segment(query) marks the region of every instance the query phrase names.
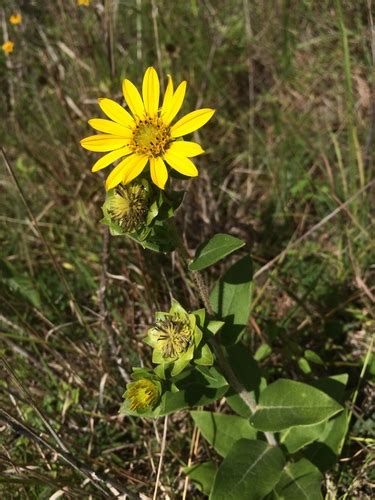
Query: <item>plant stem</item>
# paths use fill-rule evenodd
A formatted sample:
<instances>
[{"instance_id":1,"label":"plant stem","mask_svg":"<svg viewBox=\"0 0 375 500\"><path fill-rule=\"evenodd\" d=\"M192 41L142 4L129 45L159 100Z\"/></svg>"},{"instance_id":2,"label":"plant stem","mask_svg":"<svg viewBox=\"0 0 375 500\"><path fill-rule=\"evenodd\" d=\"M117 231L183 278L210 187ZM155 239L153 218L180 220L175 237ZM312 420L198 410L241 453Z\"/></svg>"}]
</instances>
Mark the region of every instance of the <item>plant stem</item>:
<instances>
[{"instance_id":1,"label":"plant stem","mask_svg":"<svg viewBox=\"0 0 375 500\"><path fill-rule=\"evenodd\" d=\"M212 336L210 342L214 350L219 365L230 386L234 389L239 396L249 409L252 414L256 411L257 407L255 398L251 393L247 391L234 372L231 366L228 362L221 346L216 337ZM207 287L201 275L198 271L190 271L188 265L188 261L189 255L181 236L174 225L173 230L177 243L177 249L188 270L191 274L195 283L200 296L207 312L210 316L214 316L214 312L211 305ZM265 437L270 446L274 446L278 445L273 433L269 432L264 432Z\"/></svg>"}]
</instances>

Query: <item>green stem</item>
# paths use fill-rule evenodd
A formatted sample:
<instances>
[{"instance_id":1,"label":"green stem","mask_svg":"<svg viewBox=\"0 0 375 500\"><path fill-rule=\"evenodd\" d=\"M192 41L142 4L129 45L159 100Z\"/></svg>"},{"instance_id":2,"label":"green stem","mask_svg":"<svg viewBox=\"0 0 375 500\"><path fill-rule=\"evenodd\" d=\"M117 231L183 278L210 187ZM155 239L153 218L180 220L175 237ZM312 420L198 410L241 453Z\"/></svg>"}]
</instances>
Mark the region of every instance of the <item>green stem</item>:
<instances>
[{"instance_id":1,"label":"green stem","mask_svg":"<svg viewBox=\"0 0 375 500\"><path fill-rule=\"evenodd\" d=\"M252 393L248 392L239 380L227 360L221 345L216 337L212 336L210 342L214 350L217 360L222 372L228 381L229 384L236 392L249 409L252 414L256 411L257 408L256 401ZM201 274L197 271L190 271L188 265L189 255L182 238L173 222L171 222L171 228L176 239L177 245L177 250L179 253L188 270L191 274L199 294L207 312L210 316L214 316L214 312L210 303L208 290ZM272 446L277 446L277 442L273 433L269 432L263 432L268 443Z\"/></svg>"}]
</instances>

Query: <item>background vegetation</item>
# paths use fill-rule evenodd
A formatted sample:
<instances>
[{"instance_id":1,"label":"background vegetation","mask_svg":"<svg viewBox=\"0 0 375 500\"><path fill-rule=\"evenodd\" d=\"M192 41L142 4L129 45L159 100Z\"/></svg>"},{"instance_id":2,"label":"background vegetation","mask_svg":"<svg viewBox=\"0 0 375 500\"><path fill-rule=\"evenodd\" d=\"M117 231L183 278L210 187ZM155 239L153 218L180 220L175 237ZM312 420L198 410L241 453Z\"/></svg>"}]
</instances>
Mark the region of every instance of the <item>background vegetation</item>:
<instances>
[{"instance_id":1,"label":"background vegetation","mask_svg":"<svg viewBox=\"0 0 375 500\"><path fill-rule=\"evenodd\" d=\"M78 140L91 132L85 120L99 114L96 98L105 96L121 100L121 80L126 76L139 85L145 68L153 64L164 77L170 72L178 82L186 78L189 86L183 112L203 106L218 109L214 118L199 135L207 154L199 159L200 177L191 182L177 221L193 254L197 245L217 232L227 232L246 240L258 271L250 321L244 341L254 353L262 344L263 367L270 379L285 376L302 381L345 372L349 374L348 400L353 400L350 430L339 462L326 475L324 487L328 498L372 498L375 479L373 470L375 429L373 418L375 364L367 357L375 324L374 212L373 199L375 113L374 74L375 39L371 0L273 0L197 0L172 2L165 0L93 0L87 8L72 0L51 2L27 0L6 2L1 12L3 38L15 41L14 52L0 55L1 142L18 181L19 189L1 160L0 175L0 354L0 490L2 498L48 498L56 492L68 498L102 497L111 479L112 485L153 497L164 423L118 416L120 402L132 365L150 365L150 352L141 341L156 310L168 310L171 294L189 309L200 306L198 297L177 256L164 256L144 251L129 239L109 238L100 222L104 175L89 172L95 156L81 150ZM200 439L187 412L169 417L158 498L201 498L199 491L186 482L182 466L216 456ZM20 9L24 18L21 25L9 25L8 16ZM208 285L218 275L219 269L205 273ZM86 479L92 469L105 479ZM215 408L230 412L219 404Z\"/></svg>"}]
</instances>

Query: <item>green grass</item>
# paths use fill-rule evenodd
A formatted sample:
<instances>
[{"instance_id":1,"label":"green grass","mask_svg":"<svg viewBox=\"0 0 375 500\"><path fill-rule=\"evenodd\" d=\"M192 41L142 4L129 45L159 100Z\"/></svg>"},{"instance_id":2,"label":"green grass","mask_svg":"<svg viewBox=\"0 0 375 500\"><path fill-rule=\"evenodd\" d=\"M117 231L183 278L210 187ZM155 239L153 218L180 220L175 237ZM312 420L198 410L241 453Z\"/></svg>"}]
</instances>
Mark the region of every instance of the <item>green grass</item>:
<instances>
[{"instance_id":1,"label":"green grass","mask_svg":"<svg viewBox=\"0 0 375 500\"><path fill-rule=\"evenodd\" d=\"M357 197L305 239L297 240L374 178L372 123L373 66L367 2L288 0L243 2L224 0L220 2L157 2L154 31L151 1L94 1L88 9L69 2L26 2L21 27L8 26L9 38L15 41L15 51L7 58L0 54L0 102L2 111L1 140L27 202L27 210L14 183L1 161L0 232L0 351L7 364L0 363L0 408L30 427L55 447L57 442L43 421L48 421L74 459L130 490L152 496L164 423L117 416L127 376L133 365L150 364L150 351L140 342L156 310L168 308L170 293L190 309L200 305L194 286L182 272L178 259L143 251L128 239L111 238L107 249L104 228L100 224L104 174L90 174L94 157L79 147L79 139L91 133L85 120L99 114L96 97L121 98L121 79L126 76L139 85L145 68L151 64L177 80L187 79L188 90L183 112L199 106L217 108L215 118L198 134L207 154L199 160L200 177L192 181L177 219L192 252L201 241L218 232L228 232L247 241L258 269L294 243L289 251L257 279L251 321L244 341L254 350L265 341L272 347L272 354L261 363L271 379L286 375L301 381L343 372L350 373L348 399L359 384L350 430L340 460L325 478L329 498L371 498L371 464L374 448L371 396L374 389L374 362L360 375L375 325L373 187ZM55 452L6 422L0 424L0 491L4 498L46 498L65 486L72 498L104 495ZM158 497L181 498L185 486L181 466L188 463L194 426L187 413L170 416ZM194 462L216 457L200 440L191 456ZM306 348L318 354L324 364L300 362ZM103 262L107 266L105 300L98 292L103 282ZM211 284L221 270L205 271L206 280ZM30 221L29 209L37 220L43 239ZM201 498L189 483L187 498ZM6 20L12 11L5 6Z\"/></svg>"}]
</instances>

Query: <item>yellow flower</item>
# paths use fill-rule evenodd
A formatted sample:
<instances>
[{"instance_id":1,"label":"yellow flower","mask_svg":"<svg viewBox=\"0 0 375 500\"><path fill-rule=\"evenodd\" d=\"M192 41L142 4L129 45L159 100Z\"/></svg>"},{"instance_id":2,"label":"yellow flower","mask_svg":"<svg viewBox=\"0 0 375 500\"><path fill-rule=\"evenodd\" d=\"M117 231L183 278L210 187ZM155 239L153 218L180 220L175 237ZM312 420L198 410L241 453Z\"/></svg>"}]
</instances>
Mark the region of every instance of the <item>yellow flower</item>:
<instances>
[{"instance_id":1,"label":"yellow flower","mask_svg":"<svg viewBox=\"0 0 375 500\"><path fill-rule=\"evenodd\" d=\"M158 385L153 381L149 379L143 378L127 385L127 389L124 395L125 399L129 401L129 407L131 411L135 411L142 410L154 407L160 395L160 391Z\"/></svg>"},{"instance_id":2,"label":"yellow flower","mask_svg":"<svg viewBox=\"0 0 375 500\"><path fill-rule=\"evenodd\" d=\"M14 42L10 42L9 40L2 44L2 49L5 54L8 54L12 52L14 48Z\"/></svg>"},{"instance_id":3,"label":"yellow flower","mask_svg":"<svg viewBox=\"0 0 375 500\"><path fill-rule=\"evenodd\" d=\"M198 176L198 170L190 159L205 152L199 144L177 139L198 129L208 122L215 112L212 108L199 109L184 116L173 125L171 123L181 108L185 96L186 81L181 82L174 92L172 77L168 76L168 83L161 107L159 107L160 87L158 75L153 67L149 67L144 74L142 89L142 97L133 83L126 79L123 82L123 93L132 115L116 102L107 98L99 99L99 105L102 110L111 120L97 118L89 120L89 124L96 130L103 133L84 138L80 143L86 150L98 152L109 152L96 162L92 168L93 173L124 157L109 175L106 181L106 190L112 189L120 183L127 184L140 175L149 162L152 182L161 189L164 189L168 176L166 162L174 169L185 176Z\"/></svg>"},{"instance_id":4,"label":"yellow flower","mask_svg":"<svg viewBox=\"0 0 375 500\"><path fill-rule=\"evenodd\" d=\"M18 25L22 23L22 17L21 13L17 12L15 13L14 13L10 16L9 21L12 25Z\"/></svg>"},{"instance_id":5,"label":"yellow flower","mask_svg":"<svg viewBox=\"0 0 375 500\"><path fill-rule=\"evenodd\" d=\"M88 6L90 5L90 1L92 0L77 0L77 5L79 6L83 5L81 6Z\"/></svg>"}]
</instances>

